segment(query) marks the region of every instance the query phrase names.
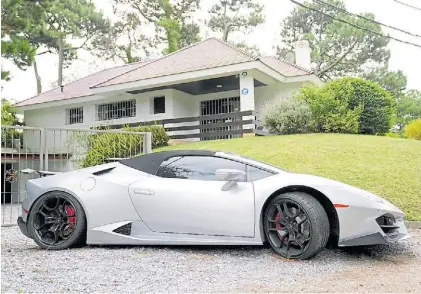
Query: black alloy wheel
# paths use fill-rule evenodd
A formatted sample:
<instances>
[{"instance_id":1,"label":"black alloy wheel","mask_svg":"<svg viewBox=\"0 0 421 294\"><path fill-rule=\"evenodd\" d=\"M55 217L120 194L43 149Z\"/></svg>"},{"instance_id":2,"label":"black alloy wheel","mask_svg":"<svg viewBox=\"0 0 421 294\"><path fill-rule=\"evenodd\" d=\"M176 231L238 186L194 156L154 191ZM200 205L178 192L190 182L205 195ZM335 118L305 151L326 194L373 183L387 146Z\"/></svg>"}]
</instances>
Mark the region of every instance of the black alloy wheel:
<instances>
[{"instance_id":1,"label":"black alloy wheel","mask_svg":"<svg viewBox=\"0 0 421 294\"><path fill-rule=\"evenodd\" d=\"M36 243L43 249L51 249L55 250L68 248L74 245L82 243L86 233L86 217L82 207L74 197L64 192L54 191L41 196L34 205L30 212L28 223L28 229Z\"/></svg>"},{"instance_id":2,"label":"black alloy wheel","mask_svg":"<svg viewBox=\"0 0 421 294\"><path fill-rule=\"evenodd\" d=\"M299 192L292 192L276 196L269 204L264 215L264 226L266 238L274 252L286 258L293 259L307 259L312 257L319 253L326 245L329 234L329 221L325 211L318 201L311 196L307 194Z\"/></svg>"}]
</instances>

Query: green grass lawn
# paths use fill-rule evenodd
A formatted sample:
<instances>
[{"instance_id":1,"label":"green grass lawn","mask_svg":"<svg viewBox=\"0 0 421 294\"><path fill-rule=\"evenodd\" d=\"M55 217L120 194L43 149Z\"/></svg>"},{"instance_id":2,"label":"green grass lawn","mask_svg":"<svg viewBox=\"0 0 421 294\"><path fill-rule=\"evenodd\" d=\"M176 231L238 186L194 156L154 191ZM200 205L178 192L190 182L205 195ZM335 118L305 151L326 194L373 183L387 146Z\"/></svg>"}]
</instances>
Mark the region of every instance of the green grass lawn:
<instances>
[{"instance_id":1,"label":"green grass lawn","mask_svg":"<svg viewBox=\"0 0 421 294\"><path fill-rule=\"evenodd\" d=\"M334 134L307 134L305 135L272 136L266 137L251 137L238 139L207 141L171 146L154 150L157 151L175 149L206 149L233 152L273 164L290 171L321 176L336 180L370 191L387 199L402 209L405 213L405 220L421 220L421 141L374 136Z\"/></svg>"}]
</instances>

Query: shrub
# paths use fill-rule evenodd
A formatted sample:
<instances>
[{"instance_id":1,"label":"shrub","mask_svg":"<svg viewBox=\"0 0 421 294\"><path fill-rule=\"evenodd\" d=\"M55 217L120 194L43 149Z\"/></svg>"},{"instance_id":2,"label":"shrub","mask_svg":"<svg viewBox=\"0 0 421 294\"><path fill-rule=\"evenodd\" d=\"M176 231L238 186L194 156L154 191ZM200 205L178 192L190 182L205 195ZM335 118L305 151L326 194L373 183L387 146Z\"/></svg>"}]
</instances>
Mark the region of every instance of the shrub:
<instances>
[{"instance_id":1,"label":"shrub","mask_svg":"<svg viewBox=\"0 0 421 294\"><path fill-rule=\"evenodd\" d=\"M303 86L296 95L299 100L304 101L309 105L311 112L311 119L310 126L315 132L340 133L358 133L358 119L363 107L358 107L350 108L348 99L351 89L348 87L340 89L340 93L335 93L332 89L324 87L319 87L311 85Z\"/></svg>"},{"instance_id":2,"label":"shrub","mask_svg":"<svg viewBox=\"0 0 421 294\"><path fill-rule=\"evenodd\" d=\"M359 127L358 132L362 134L378 134L383 135L391 129L395 118L395 111L396 103L394 99L387 91L383 89L376 83L359 78L351 78L347 77L338 79L337 79L327 83L324 88L330 91L334 95L336 100L345 100L348 104L348 106L351 110L362 106L362 111L359 116L358 123Z\"/></svg>"},{"instance_id":3,"label":"shrub","mask_svg":"<svg viewBox=\"0 0 421 294\"><path fill-rule=\"evenodd\" d=\"M410 121L404 128L404 133L405 137L412 139L419 140L421 140L421 119L415 119L417 120Z\"/></svg>"},{"instance_id":4,"label":"shrub","mask_svg":"<svg viewBox=\"0 0 421 294\"><path fill-rule=\"evenodd\" d=\"M108 158L124 158L136 156L143 151L143 136L133 134L115 133L99 133L95 134L81 133L76 132L70 141L75 150L86 150L86 154L83 154L82 158L78 158L75 155L75 159L82 168L96 165L104 163ZM150 126L126 127L122 129L124 131L137 132L152 132L152 148L162 147L168 145L169 138L162 126L155 125Z\"/></svg>"},{"instance_id":5,"label":"shrub","mask_svg":"<svg viewBox=\"0 0 421 294\"><path fill-rule=\"evenodd\" d=\"M264 107L262 113L263 115L264 125L268 128L270 133L279 134L291 134L306 133L310 131L310 127L311 111L307 104L292 98L293 99L281 99L267 103Z\"/></svg>"}]
</instances>

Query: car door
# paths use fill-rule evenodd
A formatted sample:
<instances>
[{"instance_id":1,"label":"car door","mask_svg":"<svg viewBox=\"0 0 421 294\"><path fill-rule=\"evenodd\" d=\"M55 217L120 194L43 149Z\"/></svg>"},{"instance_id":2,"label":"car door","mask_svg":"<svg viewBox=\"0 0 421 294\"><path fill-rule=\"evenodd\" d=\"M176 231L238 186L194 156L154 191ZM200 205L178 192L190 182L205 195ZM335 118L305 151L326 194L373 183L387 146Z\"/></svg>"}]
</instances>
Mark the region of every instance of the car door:
<instances>
[{"instance_id":1,"label":"car door","mask_svg":"<svg viewBox=\"0 0 421 294\"><path fill-rule=\"evenodd\" d=\"M129 188L132 201L141 218L152 231L172 233L234 236L249 237L254 237L254 197L253 184L245 179L239 182L237 186L226 191L220 190L226 181L219 179L215 173L217 169L233 169L245 171L245 164L227 159L215 157L197 156L177 156L163 162L157 173L158 177L145 178L133 184Z\"/></svg>"}]
</instances>

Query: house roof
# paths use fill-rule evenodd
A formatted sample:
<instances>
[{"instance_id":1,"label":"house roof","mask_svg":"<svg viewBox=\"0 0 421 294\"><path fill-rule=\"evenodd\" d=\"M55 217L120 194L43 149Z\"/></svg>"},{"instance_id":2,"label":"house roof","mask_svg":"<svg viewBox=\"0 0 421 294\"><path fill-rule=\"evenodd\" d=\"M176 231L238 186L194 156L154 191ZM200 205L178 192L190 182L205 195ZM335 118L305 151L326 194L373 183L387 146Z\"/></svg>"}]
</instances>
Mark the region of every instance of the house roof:
<instances>
[{"instance_id":1,"label":"house roof","mask_svg":"<svg viewBox=\"0 0 421 294\"><path fill-rule=\"evenodd\" d=\"M312 74L312 71L309 70L301 67L293 63L287 61L283 59L280 59L274 56L266 56L259 58L261 62L262 62L273 69L274 70L288 77L307 75Z\"/></svg>"},{"instance_id":2,"label":"house roof","mask_svg":"<svg viewBox=\"0 0 421 294\"><path fill-rule=\"evenodd\" d=\"M90 87L97 84L108 80L111 76L113 77L141 66L148 62L142 61L144 62L139 62L111 68L102 70L77 80L71 82L65 85L62 92L60 87L55 88L40 94L14 104L13 107L18 107L49 102L66 100L75 98L84 97L90 96L94 94Z\"/></svg>"},{"instance_id":3,"label":"house roof","mask_svg":"<svg viewBox=\"0 0 421 294\"><path fill-rule=\"evenodd\" d=\"M253 56L243 51L228 43L215 38L211 38L191 45L157 59L120 66L103 70L65 85L62 93L60 87L51 90L15 104L14 107L19 107L48 102L65 100L93 95L93 88L97 88L171 75L237 64L254 61L259 61L268 66L274 70L287 77L299 76L312 74L312 72L289 62L271 56L261 57Z\"/></svg>"},{"instance_id":4,"label":"house roof","mask_svg":"<svg viewBox=\"0 0 421 294\"><path fill-rule=\"evenodd\" d=\"M125 83L146 79L206 69L254 61L254 58L238 50L215 38L211 38L184 48L173 53L151 62L147 66L143 66L99 84L93 87L101 87Z\"/></svg>"}]
</instances>

